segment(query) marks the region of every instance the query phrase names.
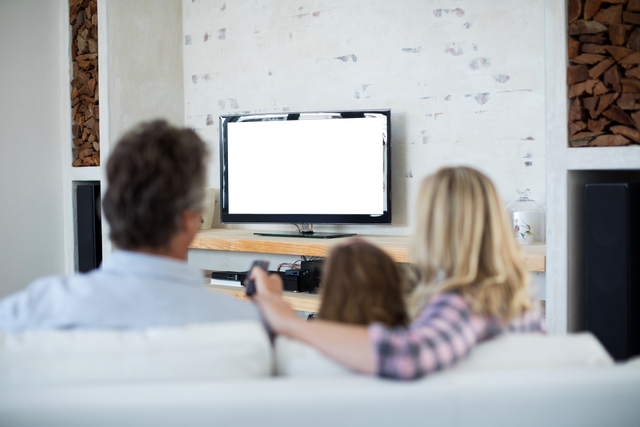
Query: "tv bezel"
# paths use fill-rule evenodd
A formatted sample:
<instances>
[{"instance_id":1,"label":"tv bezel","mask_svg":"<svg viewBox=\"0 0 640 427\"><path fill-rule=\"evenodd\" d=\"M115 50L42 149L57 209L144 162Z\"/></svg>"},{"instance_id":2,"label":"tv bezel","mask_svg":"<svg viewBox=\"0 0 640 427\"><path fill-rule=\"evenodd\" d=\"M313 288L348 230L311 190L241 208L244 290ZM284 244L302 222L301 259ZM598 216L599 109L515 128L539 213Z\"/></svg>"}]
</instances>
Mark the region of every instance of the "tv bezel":
<instances>
[{"instance_id":1,"label":"tv bezel","mask_svg":"<svg viewBox=\"0 0 640 427\"><path fill-rule=\"evenodd\" d=\"M224 115L219 116L220 200L220 217L221 223L235 224L240 223L267 223L300 224L304 223L319 224L391 224L392 199L391 194L391 109L371 109L369 110L334 110L312 111L260 113L251 113ZM228 174L227 170L228 160L228 150L227 125L243 117L259 117L279 115L324 114L346 114L351 115L355 117L342 117L346 119L361 118L364 114L371 113L384 114L387 118L387 138L385 146L386 166L386 191L387 198L386 203L387 210L380 215L375 216L369 215L343 214L237 214L229 213ZM289 194L280 197L313 197L313 189L301 187L296 195ZM303 161L312 161L308 158Z\"/></svg>"}]
</instances>

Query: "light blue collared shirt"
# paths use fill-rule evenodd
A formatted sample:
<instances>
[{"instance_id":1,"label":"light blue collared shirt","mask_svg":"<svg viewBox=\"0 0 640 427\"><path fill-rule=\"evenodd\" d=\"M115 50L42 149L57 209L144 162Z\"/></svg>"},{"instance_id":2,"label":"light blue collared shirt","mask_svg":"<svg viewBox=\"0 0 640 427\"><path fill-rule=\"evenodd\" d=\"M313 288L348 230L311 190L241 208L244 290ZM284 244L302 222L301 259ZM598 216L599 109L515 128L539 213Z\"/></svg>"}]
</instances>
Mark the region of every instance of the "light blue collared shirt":
<instances>
[{"instance_id":1,"label":"light blue collared shirt","mask_svg":"<svg viewBox=\"0 0 640 427\"><path fill-rule=\"evenodd\" d=\"M238 301L232 297L207 289L202 271L182 261L154 255L118 250L103 262L100 268L84 274L77 274L68 277L52 276L37 279L25 289L0 300L0 329L17 331L31 329L76 328L110 328L137 329L158 326L179 326L191 323L239 320L257 320L261 318L253 305Z\"/></svg>"}]
</instances>

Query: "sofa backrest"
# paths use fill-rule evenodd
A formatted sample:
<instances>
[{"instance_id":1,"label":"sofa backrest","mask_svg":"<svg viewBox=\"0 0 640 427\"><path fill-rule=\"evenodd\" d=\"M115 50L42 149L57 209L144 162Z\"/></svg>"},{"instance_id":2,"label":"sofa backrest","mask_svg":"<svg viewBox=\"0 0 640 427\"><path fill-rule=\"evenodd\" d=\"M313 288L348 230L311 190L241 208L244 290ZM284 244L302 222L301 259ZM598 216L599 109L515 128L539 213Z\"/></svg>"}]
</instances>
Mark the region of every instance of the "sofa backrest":
<instances>
[{"instance_id":1,"label":"sofa backrest","mask_svg":"<svg viewBox=\"0 0 640 427\"><path fill-rule=\"evenodd\" d=\"M279 376L308 377L322 377L341 376L358 375L344 367L323 354L313 347L299 341L282 336L278 336L275 341L274 345L275 351L275 373Z\"/></svg>"},{"instance_id":2,"label":"sofa backrest","mask_svg":"<svg viewBox=\"0 0 640 427\"><path fill-rule=\"evenodd\" d=\"M502 369L553 368L578 367L609 366L614 365L614 361L594 335L588 332L564 335L520 334L504 334L482 343L474 348L466 359L460 362L458 370Z\"/></svg>"},{"instance_id":3,"label":"sofa backrest","mask_svg":"<svg viewBox=\"0 0 640 427\"><path fill-rule=\"evenodd\" d=\"M168 381L203 381L240 379L271 376L273 361L271 345L263 325L256 321L241 321L191 325L186 327L120 331L114 330L40 330L17 333L0 332L0 386L66 385L108 383Z\"/></svg>"},{"instance_id":4,"label":"sofa backrest","mask_svg":"<svg viewBox=\"0 0 640 427\"><path fill-rule=\"evenodd\" d=\"M354 375L349 371L308 345L280 336L275 341L275 360L269 340L262 324L254 321L190 325L186 327L122 331L108 330L43 330L18 333L0 332L0 387L14 387L40 385L73 385L138 382L197 381L213 381L267 377L272 375L274 363L277 375L317 377ZM507 334L480 344L474 348L469 356L454 368L459 371L476 370L611 366L614 362L597 340L589 332L574 335L548 336L533 334Z\"/></svg>"},{"instance_id":5,"label":"sofa backrest","mask_svg":"<svg viewBox=\"0 0 640 427\"><path fill-rule=\"evenodd\" d=\"M610 366L614 364L613 360L596 338L589 332L569 335L513 334L505 334L477 345L466 359L462 360L453 370L487 370L510 369L551 368L604 366ZM284 376L333 376L352 375L350 371L330 359L315 349L303 343L283 337L278 337L275 344L276 352L276 374Z\"/></svg>"}]
</instances>

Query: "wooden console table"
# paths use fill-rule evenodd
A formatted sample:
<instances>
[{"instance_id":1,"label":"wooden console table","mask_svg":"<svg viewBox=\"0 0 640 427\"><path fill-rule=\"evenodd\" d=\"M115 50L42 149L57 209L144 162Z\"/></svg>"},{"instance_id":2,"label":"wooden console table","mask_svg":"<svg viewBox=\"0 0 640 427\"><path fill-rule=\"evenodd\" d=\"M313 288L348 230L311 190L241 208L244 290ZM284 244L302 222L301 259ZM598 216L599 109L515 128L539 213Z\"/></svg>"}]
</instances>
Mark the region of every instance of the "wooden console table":
<instances>
[{"instance_id":1,"label":"wooden console table","mask_svg":"<svg viewBox=\"0 0 640 427\"><path fill-rule=\"evenodd\" d=\"M198 232L190 247L196 249L231 251L261 253L325 257L333 245L338 244L344 240L343 238L333 239L321 239L286 237L254 236L255 230L237 229L211 229ZM410 262L410 236L358 235L361 237L380 247L398 262ZM546 265L546 246L541 243L536 243L530 246L522 246L522 251L525 258L525 264L529 271L538 272L544 272Z\"/></svg>"},{"instance_id":2,"label":"wooden console table","mask_svg":"<svg viewBox=\"0 0 640 427\"><path fill-rule=\"evenodd\" d=\"M288 291L283 292L283 298L291 305L294 310L312 312L318 312L319 310L321 299L319 294L300 293L296 293ZM209 288L215 291L224 293L242 301L249 301L249 298L245 294L245 289L237 287L216 285L209 285Z\"/></svg>"},{"instance_id":3,"label":"wooden console table","mask_svg":"<svg viewBox=\"0 0 640 427\"><path fill-rule=\"evenodd\" d=\"M213 229L198 232L190 247L196 249L229 251L323 257L327 255L332 246L345 240L343 239L315 239L257 236L253 234L256 230L234 229ZM358 235L379 246L398 262L410 262L410 236L405 236ZM539 243L529 246L523 246L522 251L525 258L525 264L530 271L537 272L544 272L546 265L546 245ZM313 312L317 312L320 305L320 296L316 294L284 292L284 297L292 306L295 310ZM244 288L214 285L209 285L212 290L222 292L244 301L248 300L244 293Z\"/></svg>"}]
</instances>

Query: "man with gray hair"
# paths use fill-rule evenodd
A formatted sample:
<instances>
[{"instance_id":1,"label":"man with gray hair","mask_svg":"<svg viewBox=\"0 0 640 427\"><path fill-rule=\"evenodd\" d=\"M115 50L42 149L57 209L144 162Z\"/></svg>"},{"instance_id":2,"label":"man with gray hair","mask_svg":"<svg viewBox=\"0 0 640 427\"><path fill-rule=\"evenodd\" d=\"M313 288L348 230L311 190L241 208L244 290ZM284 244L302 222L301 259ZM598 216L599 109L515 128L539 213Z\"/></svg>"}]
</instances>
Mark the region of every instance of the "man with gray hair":
<instances>
[{"instance_id":1,"label":"man with gray hair","mask_svg":"<svg viewBox=\"0 0 640 427\"><path fill-rule=\"evenodd\" d=\"M186 264L188 248L200 224L206 177L207 147L193 130L174 128L162 120L143 124L126 134L115 147L107 165L108 186L103 202L103 210L111 228L110 237L117 249L97 270L68 277L51 276L37 279L25 289L0 300L0 330L22 330L40 328L142 328L156 326L178 326L198 322L259 319L259 314L254 306L206 289L202 271Z\"/></svg>"}]
</instances>

